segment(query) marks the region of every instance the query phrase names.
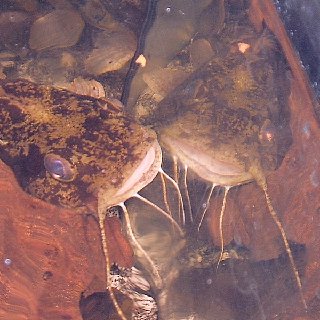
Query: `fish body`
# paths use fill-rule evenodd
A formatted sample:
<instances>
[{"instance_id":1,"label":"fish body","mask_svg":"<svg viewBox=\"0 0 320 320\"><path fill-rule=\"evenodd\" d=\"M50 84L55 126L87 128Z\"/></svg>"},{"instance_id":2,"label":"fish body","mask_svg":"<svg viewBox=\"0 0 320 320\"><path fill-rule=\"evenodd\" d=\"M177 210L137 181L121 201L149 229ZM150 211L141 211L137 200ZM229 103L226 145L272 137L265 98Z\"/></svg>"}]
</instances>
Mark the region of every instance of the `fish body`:
<instances>
[{"instance_id":1,"label":"fish body","mask_svg":"<svg viewBox=\"0 0 320 320\"><path fill-rule=\"evenodd\" d=\"M256 179L251 171L256 169L266 173L278 168L284 155L291 143L291 138L286 101L288 93L287 89L283 84L285 75L280 75L272 60L249 64L248 59L239 53L230 53L225 57L215 57L192 75L161 102L152 119L155 123L155 129L159 134L159 138L164 148L168 149L170 153L177 156L182 163L195 172L203 180L222 186L236 186Z\"/></svg>"},{"instance_id":2,"label":"fish body","mask_svg":"<svg viewBox=\"0 0 320 320\"><path fill-rule=\"evenodd\" d=\"M124 114L120 105L105 99L99 99L70 92L66 90L35 84L26 80L0 81L0 159L12 168L22 188L32 195L51 203L73 208L94 205L99 194L102 190L105 206L109 207L127 199L155 177L161 162L161 151L154 132L137 124Z\"/></svg>"}]
</instances>

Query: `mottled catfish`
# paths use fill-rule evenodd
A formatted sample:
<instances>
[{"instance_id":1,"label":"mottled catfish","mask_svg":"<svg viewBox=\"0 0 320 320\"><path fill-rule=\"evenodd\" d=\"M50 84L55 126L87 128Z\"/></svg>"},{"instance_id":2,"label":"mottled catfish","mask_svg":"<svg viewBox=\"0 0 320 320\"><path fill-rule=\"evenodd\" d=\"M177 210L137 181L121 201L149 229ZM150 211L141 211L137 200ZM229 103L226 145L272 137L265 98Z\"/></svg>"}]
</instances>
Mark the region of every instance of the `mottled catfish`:
<instances>
[{"instance_id":1,"label":"mottled catfish","mask_svg":"<svg viewBox=\"0 0 320 320\"><path fill-rule=\"evenodd\" d=\"M76 94L68 91L35 84L24 80L18 80L13 82L4 81L0 82L0 158L12 168L21 186L29 193L39 198L52 203L68 207L84 207L92 204L97 199L99 191L104 193L106 208L124 201L151 181L158 171L161 161L161 152L154 132L135 123L125 116L118 105L109 101Z\"/></svg>"},{"instance_id":2,"label":"mottled catfish","mask_svg":"<svg viewBox=\"0 0 320 320\"><path fill-rule=\"evenodd\" d=\"M106 276L111 298L120 317L126 319L117 302L109 284L110 266L104 223L106 209L118 204L124 206L124 201L133 196L141 189L152 181L160 169L162 156L156 135L153 131L136 124L123 114L121 105L104 99L98 99L43 85L37 85L25 80L17 80L13 82L7 81L0 81L0 158L12 168L22 188L32 195L53 204L71 208L87 208L91 211L98 212L104 254L106 259Z\"/></svg>"},{"instance_id":3,"label":"mottled catfish","mask_svg":"<svg viewBox=\"0 0 320 320\"><path fill-rule=\"evenodd\" d=\"M252 37L243 43L225 38L227 45L221 44L221 52L217 52L209 61L189 75L187 79L168 94L159 104L154 106L151 112L139 112L140 107L135 116L141 123L151 124L158 133L160 144L173 159L175 181L183 181L186 203L190 213L189 222L199 230L201 226L215 187L224 188L224 195L218 221L221 250L220 259L222 259L224 247L223 223L228 191L232 188L254 181L263 190L270 215L278 227L290 261L304 308L308 309L302 293L302 285L283 226L272 204L268 190L267 175L278 168L291 144L290 115L288 108L289 82L290 72L275 39L267 29L260 35L256 35L249 25L245 30ZM208 196L199 207L197 215L193 216L192 211L196 206L188 195L187 172L191 173L192 180L196 177L208 186ZM164 310L164 319L176 319L168 306L172 298L164 289L161 295L166 298L159 308ZM184 169L179 180L178 164ZM186 219L182 215L181 223L185 225ZM240 49L242 45L247 45L245 50ZM171 289L167 280L168 293ZM187 67L190 69L191 59ZM149 109L147 103L144 109ZM174 66L179 65L175 60Z\"/></svg>"},{"instance_id":4,"label":"mottled catfish","mask_svg":"<svg viewBox=\"0 0 320 320\"><path fill-rule=\"evenodd\" d=\"M159 134L159 139L164 149L168 149L170 154L178 159L185 169L193 172L202 180L211 185L209 195L199 216L198 231L203 220L213 191L215 187L224 187L224 195L219 220L219 229L221 244L221 258L223 253L224 244L223 231L223 218L226 206L227 195L230 188L254 181L263 190L269 211L280 232L283 241L292 267L304 308L308 309L303 295L301 282L284 229L273 206L268 190L267 174L277 169L290 145L291 141L291 134L289 126L289 114L286 107L288 91L287 86L288 82L285 63L278 55L278 51L273 46L261 48L257 53L253 51L255 44L245 55L240 52L230 50L228 55L221 57L215 57L195 73L165 99L157 112L163 115L164 120L156 129ZM268 41L272 43L271 36L267 32L255 41Z\"/></svg>"}]
</instances>

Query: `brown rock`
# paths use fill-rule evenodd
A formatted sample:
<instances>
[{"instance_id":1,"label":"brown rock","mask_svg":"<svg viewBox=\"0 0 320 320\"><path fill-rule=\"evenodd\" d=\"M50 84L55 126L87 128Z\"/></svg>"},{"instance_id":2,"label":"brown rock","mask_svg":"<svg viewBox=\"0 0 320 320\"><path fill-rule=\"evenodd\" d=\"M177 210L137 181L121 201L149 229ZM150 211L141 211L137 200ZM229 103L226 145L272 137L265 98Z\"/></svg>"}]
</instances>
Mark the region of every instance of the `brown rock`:
<instances>
[{"instance_id":1,"label":"brown rock","mask_svg":"<svg viewBox=\"0 0 320 320\"><path fill-rule=\"evenodd\" d=\"M73 10L57 9L37 19L33 24L30 31L29 45L31 49L39 51L46 49L60 48L69 47L77 43L84 27L84 22L79 13Z\"/></svg>"},{"instance_id":2,"label":"brown rock","mask_svg":"<svg viewBox=\"0 0 320 320\"><path fill-rule=\"evenodd\" d=\"M95 48L90 52L84 63L86 71L91 74L96 75L100 75L112 71L118 70L122 68L125 64L129 62L133 55L136 49L136 39L133 33L123 28L117 31L108 31L100 32L96 37L94 43Z\"/></svg>"}]
</instances>

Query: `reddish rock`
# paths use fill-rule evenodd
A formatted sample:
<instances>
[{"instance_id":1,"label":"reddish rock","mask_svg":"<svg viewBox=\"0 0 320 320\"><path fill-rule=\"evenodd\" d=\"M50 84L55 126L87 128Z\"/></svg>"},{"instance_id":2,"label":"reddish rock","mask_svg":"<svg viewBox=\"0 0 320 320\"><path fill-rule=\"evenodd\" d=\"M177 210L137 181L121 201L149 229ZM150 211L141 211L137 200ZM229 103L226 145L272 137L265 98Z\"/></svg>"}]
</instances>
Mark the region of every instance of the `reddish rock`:
<instances>
[{"instance_id":1,"label":"reddish rock","mask_svg":"<svg viewBox=\"0 0 320 320\"><path fill-rule=\"evenodd\" d=\"M87 295L95 291L105 291L105 266L100 239L100 233L96 217L89 215L84 211L75 211L56 207L32 197L21 190L9 168L0 163L0 254L1 258L0 269L0 319L23 320L52 320L81 319L79 308L79 302L81 294ZM112 217L106 229L108 235L111 261L115 261L121 265L128 266L132 263L132 252L128 244L121 234L121 224Z\"/></svg>"}]
</instances>

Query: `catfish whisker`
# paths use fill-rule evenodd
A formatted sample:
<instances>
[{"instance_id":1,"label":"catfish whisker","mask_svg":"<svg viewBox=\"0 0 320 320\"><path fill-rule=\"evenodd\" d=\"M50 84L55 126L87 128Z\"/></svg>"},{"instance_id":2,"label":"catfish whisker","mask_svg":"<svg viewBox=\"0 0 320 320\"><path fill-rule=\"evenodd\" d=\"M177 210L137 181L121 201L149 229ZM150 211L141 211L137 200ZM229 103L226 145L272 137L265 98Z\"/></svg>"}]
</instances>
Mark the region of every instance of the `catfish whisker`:
<instances>
[{"instance_id":1,"label":"catfish whisker","mask_svg":"<svg viewBox=\"0 0 320 320\"><path fill-rule=\"evenodd\" d=\"M185 220L185 214L184 205L182 197L178 183L173 179L166 173L164 172L162 168L160 168L159 171L161 173L173 184L173 186L176 190L178 194L179 201L179 205L181 208L182 212L180 213L180 209L179 212L179 220L181 220L183 226L184 226L186 221ZM180 215L181 213L182 217L180 217Z\"/></svg>"},{"instance_id":2,"label":"catfish whisker","mask_svg":"<svg viewBox=\"0 0 320 320\"><path fill-rule=\"evenodd\" d=\"M267 185L265 182L261 187L263 189L266 201L269 211L269 212L277 227L280 232L282 239L284 243L287 255L288 255L292 270L294 274L300 297L301 300L305 310L307 311L308 309L306 301L303 294L302 287L301 279L295 263L293 258L292 251L288 242L285 231L281 222L278 216L273 207L269 194L268 195Z\"/></svg>"},{"instance_id":3,"label":"catfish whisker","mask_svg":"<svg viewBox=\"0 0 320 320\"><path fill-rule=\"evenodd\" d=\"M231 187L230 186L226 186L224 189L224 195L221 209L219 221L219 230L220 234L221 246L220 256L217 264L217 268L218 268L223 256L224 251L224 247L223 228L223 219L225 211L226 205L227 195Z\"/></svg>"},{"instance_id":4,"label":"catfish whisker","mask_svg":"<svg viewBox=\"0 0 320 320\"><path fill-rule=\"evenodd\" d=\"M185 191L186 198L187 202L188 211L191 224L192 222L193 224L193 217L191 203L188 188L187 182L187 178L188 166L186 165L184 166L183 179L183 184Z\"/></svg>"},{"instance_id":5,"label":"catfish whisker","mask_svg":"<svg viewBox=\"0 0 320 320\"><path fill-rule=\"evenodd\" d=\"M152 278L157 288L161 289L163 285L162 279L158 271L157 267L154 263L150 257L137 240L133 233L131 226L129 215L128 211L125 206L124 203L122 203L118 205L120 205L124 213L124 216L126 224L127 234L131 241L134 245L134 247L138 249L139 255L142 255L145 259L149 266L149 268L152 274ZM149 201L142 197L138 195L136 197L149 204Z\"/></svg>"},{"instance_id":6,"label":"catfish whisker","mask_svg":"<svg viewBox=\"0 0 320 320\"><path fill-rule=\"evenodd\" d=\"M197 216L201 213L201 217L197 227L197 231L199 232L202 224L209 205L212 194L214 189L217 185L218 184L212 184L210 188L209 194L205 202L201 204L201 209L198 211Z\"/></svg>"},{"instance_id":7,"label":"catfish whisker","mask_svg":"<svg viewBox=\"0 0 320 320\"><path fill-rule=\"evenodd\" d=\"M161 181L162 185L163 193L163 200L167 211L172 217L172 213L168 202L167 192L167 189L165 180L165 176L164 176L163 172L160 172Z\"/></svg>"},{"instance_id":8,"label":"catfish whisker","mask_svg":"<svg viewBox=\"0 0 320 320\"><path fill-rule=\"evenodd\" d=\"M178 167L179 169L178 162L178 158L175 156L171 157L173 158L173 178L176 183L178 183L179 179L179 174Z\"/></svg>"},{"instance_id":9,"label":"catfish whisker","mask_svg":"<svg viewBox=\"0 0 320 320\"><path fill-rule=\"evenodd\" d=\"M180 227L179 225L171 215L149 200L144 197L143 197L137 193L138 194L136 194L132 196L139 199L143 202L147 204L155 209L165 216L173 225L182 237L184 236L184 232L183 231Z\"/></svg>"},{"instance_id":10,"label":"catfish whisker","mask_svg":"<svg viewBox=\"0 0 320 320\"><path fill-rule=\"evenodd\" d=\"M105 223L106 215L105 210L101 208L102 207L98 205L98 212L99 224L101 239L102 247L105 260L105 267L106 285L106 289L107 289L112 302L114 307L115 307L117 313L121 319L122 320L128 320L126 316L124 314L120 306L119 305L114 293L111 283L110 275L111 273L109 253L107 238L107 236L105 230ZM124 205L125 204L121 203L120 206Z\"/></svg>"}]
</instances>

